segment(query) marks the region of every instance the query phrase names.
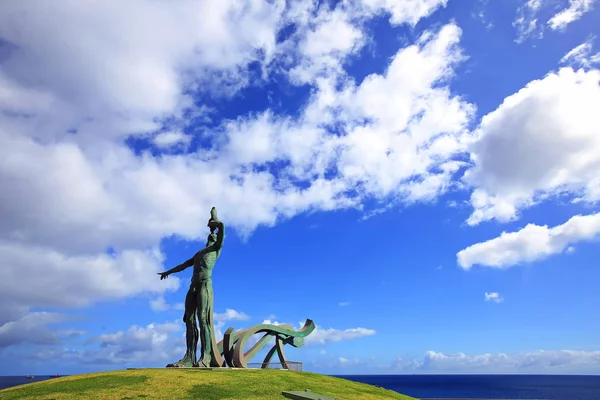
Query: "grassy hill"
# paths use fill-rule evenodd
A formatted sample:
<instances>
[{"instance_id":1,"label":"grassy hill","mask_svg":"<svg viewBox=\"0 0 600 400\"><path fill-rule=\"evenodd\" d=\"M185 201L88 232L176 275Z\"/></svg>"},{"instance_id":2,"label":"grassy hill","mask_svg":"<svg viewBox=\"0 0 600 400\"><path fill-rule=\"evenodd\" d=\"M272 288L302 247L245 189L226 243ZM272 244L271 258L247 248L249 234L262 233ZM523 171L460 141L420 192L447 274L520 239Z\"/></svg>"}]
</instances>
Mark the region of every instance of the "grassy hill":
<instances>
[{"instance_id":1,"label":"grassy hill","mask_svg":"<svg viewBox=\"0 0 600 400\"><path fill-rule=\"evenodd\" d=\"M384 389L364 384L314 373L277 370L227 369L219 370L159 369L141 369L137 370L116 371L68 376L19 386L0 391L0 400L19 399L114 399L122 400L145 399L195 399L210 400L225 399L286 400L281 394L282 391L309 389L314 392L335 397L339 399L357 400L396 399L411 400L412 398Z\"/></svg>"}]
</instances>

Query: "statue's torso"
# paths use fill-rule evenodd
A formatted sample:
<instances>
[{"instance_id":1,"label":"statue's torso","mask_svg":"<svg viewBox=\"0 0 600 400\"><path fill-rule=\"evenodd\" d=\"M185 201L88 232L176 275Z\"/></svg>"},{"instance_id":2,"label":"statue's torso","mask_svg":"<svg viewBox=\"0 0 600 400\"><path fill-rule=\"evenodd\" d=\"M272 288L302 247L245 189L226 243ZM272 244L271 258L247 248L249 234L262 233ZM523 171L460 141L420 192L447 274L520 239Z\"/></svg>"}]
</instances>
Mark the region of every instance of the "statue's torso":
<instances>
[{"instance_id":1,"label":"statue's torso","mask_svg":"<svg viewBox=\"0 0 600 400\"><path fill-rule=\"evenodd\" d=\"M212 275L212 271L221 252L221 250L216 251L211 251L201 254L197 253L194 258L194 269L192 279L192 281L198 280L199 281L204 280L211 279Z\"/></svg>"}]
</instances>

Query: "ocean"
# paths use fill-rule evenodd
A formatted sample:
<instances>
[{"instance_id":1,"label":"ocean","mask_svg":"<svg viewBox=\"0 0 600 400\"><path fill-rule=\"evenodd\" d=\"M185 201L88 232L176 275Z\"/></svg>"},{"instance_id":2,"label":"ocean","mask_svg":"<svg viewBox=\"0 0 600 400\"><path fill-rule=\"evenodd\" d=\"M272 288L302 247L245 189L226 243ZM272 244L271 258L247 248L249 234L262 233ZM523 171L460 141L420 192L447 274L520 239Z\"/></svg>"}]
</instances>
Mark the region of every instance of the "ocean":
<instances>
[{"instance_id":1,"label":"ocean","mask_svg":"<svg viewBox=\"0 0 600 400\"><path fill-rule=\"evenodd\" d=\"M350 380L379 386L421 399L439 399L443 398L464 399L513 399L546 400L600 400L600 376L516 375L360 375L342 376L336 375Z\"/></svg>"},{"instance_id":2,"label":"ocean","mask_svg":"<svg viewBox=\"0 0 600 400\"><path fill-rule=\"evenodd\" d=\"M501 399L554 400L600 400L600 376L581 376L533 375L343 375L334 375L355 381L379 386L421 399ZM43 380L50 379L50 376L37 376L33 379L27 379L23 376L0 376L0 389Z\"/></svg>"}]
</instances>

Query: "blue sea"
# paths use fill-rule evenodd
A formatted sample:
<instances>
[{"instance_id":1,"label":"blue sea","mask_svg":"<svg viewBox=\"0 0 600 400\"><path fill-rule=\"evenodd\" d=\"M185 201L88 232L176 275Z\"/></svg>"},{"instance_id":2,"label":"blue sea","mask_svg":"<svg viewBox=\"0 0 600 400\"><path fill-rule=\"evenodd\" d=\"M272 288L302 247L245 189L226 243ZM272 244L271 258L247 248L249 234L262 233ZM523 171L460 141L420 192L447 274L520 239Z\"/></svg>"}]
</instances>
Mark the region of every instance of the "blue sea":
<instances>
[{"instance_id":1,"label":"blue sea","mask_svg":"<svg viewBox=\"0 0 600 400\"><path fill-rule=\"evenodd\" d=\"M600 400L600 376L581 376L533 375L353 375L341 376L336 376L393 390L420 399L490 399L567 400ZM37 376L33 379L27 379L23 376L1 376L0 381L0 389L43 380L50 379L50 376Z\"/></svg>"},{"instance_id":2,"label":"blue sea","mask_svg":"<svg viewBox=\"0 0 600 400\"><path fill-rule=\"evenodd\" d=\"M420 399L518 399L541 400L600 400L600 376L587 376L527 375L359 375L341 376L335 375L342 378L387 388Z\"/></svg>"}]
</instances>

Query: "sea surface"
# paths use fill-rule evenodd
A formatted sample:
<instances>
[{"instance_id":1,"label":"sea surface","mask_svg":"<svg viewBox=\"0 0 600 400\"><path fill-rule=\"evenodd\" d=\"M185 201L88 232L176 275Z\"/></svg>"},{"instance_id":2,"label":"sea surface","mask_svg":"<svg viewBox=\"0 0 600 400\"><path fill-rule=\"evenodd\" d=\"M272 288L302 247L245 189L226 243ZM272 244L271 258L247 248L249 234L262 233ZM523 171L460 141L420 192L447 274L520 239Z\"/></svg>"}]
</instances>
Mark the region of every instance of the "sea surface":
<instances>
[{"instance_id":1,"label":"sea surface","mask_svg":"<svg viewBox=\"0 0 600 400\"><path fill-rule=\"evenodd\" d=\"M342 376L336 375L350 380L379 386L421 399L439 399L443 398L462 399L507 399L552 400L600 400L600 376L516 375L356 375Z\"/></svg>"},{"instance_id":2,"label":"sea surface","mask_svg":"<svg viewBox=\"0 0 600 400\"><path fill-rule=\"evenodd\" d=\"M495 399L560 400L600 400L600 376L589 376L525 375L343 375L334 375L351 380L378 386L421 399ZM51 376L37 376L32 379L27 379L23 376L0 376L0 389L43 380L51 379Z\"/></svg>"},{"instance_id":3,"label":"sea surface","mask_svg":"<svg viewBox=\"0 0 600 400\"><path fill-rule=\"evenodd\" d=\"M51 379L51 376L36 376L32 379L28 379L24 376L0 376L0 390L11 387L29 383L47 380L47 379Z\"/></svg>"}]
</instances>

